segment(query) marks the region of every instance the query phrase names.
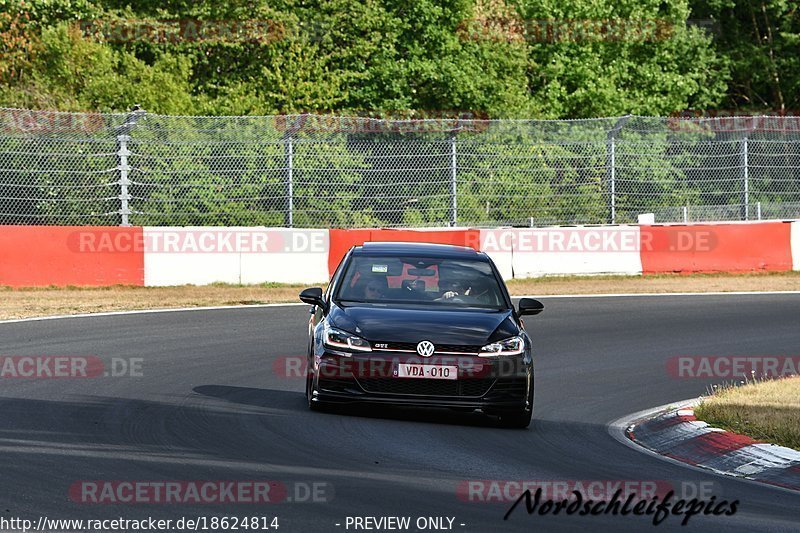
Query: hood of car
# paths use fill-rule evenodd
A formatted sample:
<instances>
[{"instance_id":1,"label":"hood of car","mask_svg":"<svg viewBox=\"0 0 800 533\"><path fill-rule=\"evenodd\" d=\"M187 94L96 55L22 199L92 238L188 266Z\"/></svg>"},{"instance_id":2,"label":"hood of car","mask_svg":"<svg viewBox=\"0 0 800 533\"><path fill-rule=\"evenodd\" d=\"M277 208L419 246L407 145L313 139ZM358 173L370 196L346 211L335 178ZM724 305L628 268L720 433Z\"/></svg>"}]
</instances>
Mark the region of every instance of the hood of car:
<instances>
[{"instance_id":1,"label":"hood of car","mask_svg":"<svg viewBox=\"0 0 800 533\"><path fill-rule=\"evenodd\" d=\"M372 342L389 342L416 343L427 339L435 344L472 345L482 345L519 334L520 330L513 318L511 310L458 309L436 307L431 309L416 307L402 308L377 305L345 307L333 306L327 321L333 326L358 335Z\"/></svg>"}]
</instances>

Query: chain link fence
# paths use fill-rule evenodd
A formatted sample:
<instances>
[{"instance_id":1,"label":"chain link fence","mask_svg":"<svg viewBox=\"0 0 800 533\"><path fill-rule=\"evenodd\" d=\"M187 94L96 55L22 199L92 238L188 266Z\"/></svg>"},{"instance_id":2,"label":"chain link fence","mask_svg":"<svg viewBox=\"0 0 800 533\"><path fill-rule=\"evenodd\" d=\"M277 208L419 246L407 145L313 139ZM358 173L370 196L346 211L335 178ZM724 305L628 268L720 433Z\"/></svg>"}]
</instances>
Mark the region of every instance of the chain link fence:
<instances>
[{"instance_id":1,"label":"chain link fence","mask_svg":"<svg viewBox=\"0 0 800 533\"><path fill-rule=\"evenodd\" d=\"M126 114L70 113L0 109L0 224L92 225L242 225L312 227L412 227L635 223L639 214L653 213L657 222L679 222L800 218L800 117L657 118L632 116L570 121L484 120L457 118L397 120L319 115L288 115L253 117L162 116L136 111Z\"/></svg>"}]
</instances>

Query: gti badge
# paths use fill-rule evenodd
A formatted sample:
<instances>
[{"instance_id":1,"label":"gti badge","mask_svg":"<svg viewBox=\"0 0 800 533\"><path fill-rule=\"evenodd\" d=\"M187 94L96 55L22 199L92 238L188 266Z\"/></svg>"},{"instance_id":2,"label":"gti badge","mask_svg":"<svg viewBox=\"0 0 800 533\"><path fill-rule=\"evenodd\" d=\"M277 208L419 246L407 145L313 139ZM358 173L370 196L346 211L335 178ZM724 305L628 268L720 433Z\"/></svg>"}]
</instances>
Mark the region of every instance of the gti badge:
<instances>
[{"instance_id":1,"label":"gti badge","mask_svg":"<svg viewBox=\"0 0 800 533\"><path fill-rule=\"evenodd\" d=\"M434 352L435 348L432 342L426 340L422 340L424 341L419 342L416 349L418 354L423 357L430 357Z\"/></svg>"}]
</instances>

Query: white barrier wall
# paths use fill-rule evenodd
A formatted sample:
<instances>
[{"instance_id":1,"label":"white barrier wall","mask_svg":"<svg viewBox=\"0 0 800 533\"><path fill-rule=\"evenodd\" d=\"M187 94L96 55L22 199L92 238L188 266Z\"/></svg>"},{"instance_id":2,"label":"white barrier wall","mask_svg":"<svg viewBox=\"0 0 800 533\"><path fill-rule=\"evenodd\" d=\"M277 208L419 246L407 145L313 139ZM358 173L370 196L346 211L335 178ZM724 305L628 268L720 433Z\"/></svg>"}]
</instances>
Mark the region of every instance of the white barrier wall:
<instances>
[{"instance_id":1,"label":"white barrier wall","mask_svg":"<svg viewBox=\"0 0 800 533\"><path fill-rule=\"evenodd\" d=\"M255 284L267 282L314 284L327 281L331 250L343 253L355 240L345 231L252 227L143 227L144 286L161 286L192 284L202 285L220 282L235 284ZM648 227L642 232L639 226L575 226L571 227L490 229L480 230L458 229L464 234L463 241L474 247L473 239L480 238L480 249L492 257L504 279L537 277L549 275L581 275L604 274L637 275L643 273L643 255L649 272L671 271L669 249L659 249L648 255L654 238L662 238L661 247L669 243L670 233L662 227ZM776 253L782 257L783 269L787 268L786 232L783 223L773 223L768 229L763 222L758 228L778 235L774 248L781 248ZM719 246L717 252L723 271L731 253L737 262L739 255L734 245L743 239L732 239L740 233L734 227L725 234L729 247ZM794 270L800 270L800 220L791 223L791 260ZM393 232L383 232L377 239L392 240ZM398 232L399 240L409 240L403 232ZM749 248L753 245L746 240L742 246ZM370 235L381 230L366 230ZM352 230L360 235L364 230Z\"/></svg>"},{"instance_id":2,"label":"white barrier wall","mask_svg":"<svg viewBox=\"0 0 800 533\"><path fill-rule=\"evenodd\" d=\"M503 229L481 230L481 249L496 261L505 279L535 277L550 275L611 274L642 274L640 251L640 232L638 226L612 226L608 227L563 227L520 229Z\"/></svg>"},{"instance_id":3,"label":"white barrier wall","mask_svg":"<svg viewBox=\"0 0 800 533\"><path fill-rule=\"evenodd\" d=\"M273 237L283 244L283 249L272 250L266 253L241 254L241 284L251 284L269 282L318 284L329 280L328 261L330 243L328 229L306 229L302 230L280 229L279 234Z\"/></svg>"},{"instance_id":4,"label":"white barrier wall","mask_svg":"<svg viewBox=\"0 0 800 533\"><path fill-rule=\"evenodd\" d=\"M513 262L513 245L515 237L515 230L504 230L480 229L480 250L488 255L494 262L504 280L509 280L514 278Z\"/></svg>"},{"instance_id":5,"label":"white barrier wall","mask_svg":"<svg viewBox=\"0 0 800 533\"><path fill-rule=\"evenodd\" d=\"M235 227L144 227L144 286L163 286L188 284L203 285L219 282L235 284L254 284L266 282L295 283L317 283L328 279L327 267L329 236L327 230L295 230L282 228Z\"/></svg>"}]
</instances>

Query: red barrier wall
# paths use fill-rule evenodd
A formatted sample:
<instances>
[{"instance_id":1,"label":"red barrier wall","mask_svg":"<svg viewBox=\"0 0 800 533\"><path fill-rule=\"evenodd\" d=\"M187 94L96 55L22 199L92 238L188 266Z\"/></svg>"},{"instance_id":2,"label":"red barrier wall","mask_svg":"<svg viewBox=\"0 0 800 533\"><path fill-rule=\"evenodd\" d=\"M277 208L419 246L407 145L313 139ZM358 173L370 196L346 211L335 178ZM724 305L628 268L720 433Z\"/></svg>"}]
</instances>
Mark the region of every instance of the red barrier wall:
<instances>
[{"instance_id":1,"label":"red barrier wall","mask_svg":"<svg viewBox=\"0 0 800 533\"><path fill-rule=\"evenodd\" d=\"M791 241L791 224L783 222L765 222L760 223L685 225L655 226L641 226L640 236L641 256L643 274L662 273L780 271L792 270Z\"/></svg>"},{"instance_id":2,"label":"red barrier wall","mask_svg":"<svg viewBox=\"0 0 800 533\"><path fill-rule=\"evenodd\" d=\"M480 230L405 230L383 229L356 229L352 230L338 229L330 229L330 243L328 263L329 274L332 275L338 265L348 250L353 246L360 245L366 242L380 241L389 242L420 242L440 244L448 244L472 247L480 251Z\"/></svg>"},{"instance_id":3,"label":"red barrier wall","mask_svg":"<svg viewBox=\"0 0 800 533\"><path fill-rule=\"evenodd\" d=\"M0 285L16 287L57 285L96 286L106 286L120 284L144 286L144 254L142 249L131 245L125 251L115 251L112 246L107 247L100 245L89 251L80 249L80 236L91 233L106 235L113 239L119 238L128 243L142 241L142 227L110 227L12 226L0 226Z\"/></svg>"},{"instance_id":4,"label":"red barrier wall","mask_svg":"<svg viewBox=\"0 0 800 533\"><path fill-rule=\"evenodd\" d=\"M0 226L0 284L17 287L54 285L105 286L117 284L144 285L144 251L140 243L143 238L143 228L30 226ZM642 270L644 274L662 273L780 271L792 270L791 223L779 222L650 226L640 226L640 241ZM480 249L480 230L467 229L449 230L368 229L340 230L330 230L330 243L327 267L331 274L350 247L369 241L425 242L460 245Z\"/></svg>"}]
</instances>

